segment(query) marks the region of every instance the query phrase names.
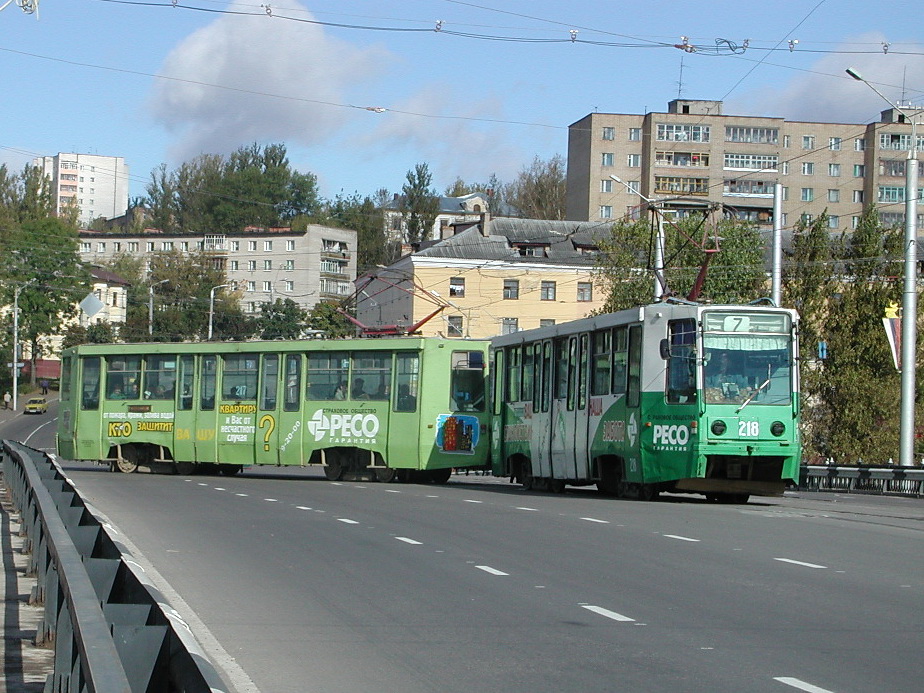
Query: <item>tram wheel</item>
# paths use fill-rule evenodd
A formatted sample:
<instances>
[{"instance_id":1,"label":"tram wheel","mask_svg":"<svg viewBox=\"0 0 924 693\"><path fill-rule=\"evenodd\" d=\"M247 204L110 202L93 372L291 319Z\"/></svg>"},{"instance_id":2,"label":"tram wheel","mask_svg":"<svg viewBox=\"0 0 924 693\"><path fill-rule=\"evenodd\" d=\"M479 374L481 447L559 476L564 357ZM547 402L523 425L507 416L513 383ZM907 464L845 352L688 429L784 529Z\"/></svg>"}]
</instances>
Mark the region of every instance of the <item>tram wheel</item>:
<instances>
[{"instance_id":1,"label":"tram wheel","mask_svg":"<svg viewBox=\"0 0 924 693\"><path fill-rule=\"evenodd\" d=\"M444 484L448 482L452 474L452 468L431 470L428 475L430 482L437 484Z\"/></svg>"},{"instance_id":2,"label":"tram wheel","mask_svg":"<svg viewBox=\"0 0 924 693\"><path fill-rule=\"evenodd\" d=\"M566 485L564 480L558 479L549 479L549 490L554 493L563 493Z\"/></svg>"},{"instance_id":3,"label":"tram wheel","mask_svg":"<svg viewBox=\"0 0 924 693\"><path fill-rule=\"evenodd\" d=\"M191 462L176 462L175 465L175 470L177 474L185 476L193 475L196 471L196 467L195 463Z\"/></svg>"},{"instance_id":4,"label":"tram wheel","mask_svg":"<svg viewBox=\"0 0 924 693\"><path fill-rule=\"evenodd\" d=\"M242 471L242 465L224 464L219 464L219 474L226 476L233 476Z\"/></svg>"},{"instance_id":5,"label":"tram wheel","mask_svg":"<svg viewBox=\"0 0 924 693\"><path fill-rule=\"evenodd\" d=\"M123 473L133 473L137 471L138 467L138 461L135 459L136 453L130 449L119 452L114 468Z\"/></svg>"},{"instance_id":6,"label":"tram wheel","mask_svg":"<svg viewBox=\"0 0 924 693\"><path fill-rule=\"evenodd\" d=\"M324 468L324 472L327 479L331 481L337 481L341 479L343 474L343 464L338 460L329 460L327 464Z\"/></svg>"},{"instance_id":7,"label":"tram wheel","mask_svg":"<svg viewBox=\"0 0 924 693\"><path fill-rule=\"evenodd\" d=\"M397 476L397 470L390 468L382 468L374 470L376 480L383 483L389 483L395 480Z\"/></svg>"},{"instance_id":8,"label":"tram wheel","mask_svg":"<svg viewBox=\"0 0 924 693\"><path fill-rule=\"evenodd\" d=\"M520 465L519 474L519 479L521 486L524 490L530 490L533 488L535 481L531 471L531 462L528 460L523 460Z\"/></svg>"},{"instance_id":9,"label":"tram wheel","mask_svg":"<svg viewBox=\"0 0 924 693\"><path fill-rule=\"evenodd\" d=\"M640 484L638 490L639 499L643 501L650 501L656 499L658 495L658 493L653 485L649 484Z\"/></svg>"}]
</instances>

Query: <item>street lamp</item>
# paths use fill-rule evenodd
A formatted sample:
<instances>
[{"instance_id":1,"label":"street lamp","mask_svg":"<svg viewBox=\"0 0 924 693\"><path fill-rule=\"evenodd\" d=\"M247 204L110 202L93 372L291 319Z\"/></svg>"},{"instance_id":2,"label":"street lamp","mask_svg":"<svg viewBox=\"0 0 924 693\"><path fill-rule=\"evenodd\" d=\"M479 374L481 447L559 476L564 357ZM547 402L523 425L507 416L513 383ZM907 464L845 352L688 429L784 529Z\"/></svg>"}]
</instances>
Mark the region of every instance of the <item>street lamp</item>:
<instances>
[{"instance_id":1,"label":"street lamp","mask_svg":"<svg viewBox=\"0 0 924 693\"><path fill-rule=\"evenodd\" d=\"M209 316L208 323L208 335L207 339L211 341L213 334L213 326L214 308L215 292L220 289L235 286L231 283L229 284L224 284L213 287L210 290Z\"/></svg>"},{"instance_id":2,"label":"street lamp","mask_svg":"<svg viewBox=\"0 0 924 693\"><path fill-rule=\"evenodd\" d=\"M865 84L884 100L911 121L911 141L906 165L904 253L904 284L902 302L900 440L900 465L911 467L914 463L914 437L916 365L917 317L917 221L918 167L915 117L920 113L910 114L887 98L874 86L853 69L849 67L846 71L852 78Z\"/></svg>"},{"instance_id":3,"label":"street lamp","mask_svg":"<svg viewBox=\"0 0 924 693\"><path fill-rule=\"evenodd\" d=\"M154 283L149 286L149 293L148 330L149 336L153 336L153 307L154 287L160 285L164 284L169 282L168 278Z\"/></svg>"}]
</instances>

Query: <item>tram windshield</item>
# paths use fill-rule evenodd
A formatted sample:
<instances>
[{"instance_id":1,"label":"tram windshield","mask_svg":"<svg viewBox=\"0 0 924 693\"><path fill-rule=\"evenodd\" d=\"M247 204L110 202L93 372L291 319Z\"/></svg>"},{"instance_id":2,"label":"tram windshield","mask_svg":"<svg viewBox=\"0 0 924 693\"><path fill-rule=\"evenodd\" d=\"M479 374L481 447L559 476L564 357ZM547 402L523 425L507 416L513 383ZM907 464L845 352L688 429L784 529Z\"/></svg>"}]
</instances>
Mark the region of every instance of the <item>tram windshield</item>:
<instances>
[{"instance_id":1,"label":"tram windshield","mask_svg":"<svg viewBox=\"0 0 924 693\"><path fill-rule=\"evenodd\" d=\"M712 312L704 314L703 355L704 368L702 373L704 394L707 403L742 404L748 401L749 406L768 405L790 405L793 384L792 375L792 343L789 315L781 314Z\"/></svg>"},{"instance_id":2,"label":"tram windshield","mask_svg":"<svg viewBox=\"0 0 924 693\"><path fill-rule=\"evenodd\" d=\"M484 388L485 376L485 365L482 352L473 351L454 351L452 354L451 407L458 411L484 411L485 405L485 392Z\"/></svg>"}]
</instances>

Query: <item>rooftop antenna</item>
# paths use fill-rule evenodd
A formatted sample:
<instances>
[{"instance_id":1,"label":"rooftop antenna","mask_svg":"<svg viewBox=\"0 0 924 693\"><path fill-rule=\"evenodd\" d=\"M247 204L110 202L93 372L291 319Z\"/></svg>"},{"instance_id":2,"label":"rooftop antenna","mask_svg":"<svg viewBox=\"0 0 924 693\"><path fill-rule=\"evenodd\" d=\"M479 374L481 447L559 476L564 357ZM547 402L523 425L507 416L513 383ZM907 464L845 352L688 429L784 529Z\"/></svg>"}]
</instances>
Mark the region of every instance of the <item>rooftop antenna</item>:
<instances>
[{"instance_id":1,"label":"rooftop antenna","mask_svg":"<svg viewBox=\"0 0 924 693\"><path fill-rule=\"evenodd\" d=\"M678 99L682 98L683 81L684 59L685 55L681 54L680 69L679 73L678 88L677 97Z\"/></svg>"}]
</instances>

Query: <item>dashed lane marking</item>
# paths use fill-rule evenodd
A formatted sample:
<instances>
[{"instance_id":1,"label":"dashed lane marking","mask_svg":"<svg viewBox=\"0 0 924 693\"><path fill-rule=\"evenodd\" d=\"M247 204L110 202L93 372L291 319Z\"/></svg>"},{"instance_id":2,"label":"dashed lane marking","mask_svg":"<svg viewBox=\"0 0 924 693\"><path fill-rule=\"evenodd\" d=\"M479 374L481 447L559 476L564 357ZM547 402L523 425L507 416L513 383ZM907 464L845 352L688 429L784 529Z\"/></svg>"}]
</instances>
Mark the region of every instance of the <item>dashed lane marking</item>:
<instances>
[{"instance_id":1,"label":"dashed lane marking","mask_svg":"<svg viewBox=\"0 0 924 693\"><path fill-rule=\"evenodd\" d=\"M273 498L264 498L264 501L269 502L278 502L278 500Z\"/></svg>"},{"instance_id":2,"label":"dashed lane marking","mask_svg":"<svg viewBox=\"0 0 924 693\"><path fill-rule=\"evenodd\" d=\"M609 524L609 521L594 518L588 517L583 517L579 519L586 521L594 523L607 524Z\"/></svg>"},{"instance_id":3,"label":"dashed lane marking","mask_svg":"<svg viewBox=\"0 0 924 693\"><path fill-rule=\"evenodd\" d=\"M468 503L479 504L483 503L484 502L479 500L465 499L464 502Z\"/></svg>"},{"instance_id":4,"label":"dashed lane marking","mask_svg":"<svg viewBox=\"0 0 924 693\"><path fill-rule=\"evenodd\" d=\"M417 541L406 537L402 537L398 536L400 537L394 537L398 540L408 544L415 545L422 545L422 542Z\"/></svg>"},{"instance_id":5,"label":"dashed lane marking","mask_svg":"<svg viewBox=\"0 0 924 693\"><path fill-rule=\"evenodd\" d=\"M831 693L833 692L792 677L774 677L774 680L797 689L811 693Z\"/></svg>"},{"instance_id":6,"label":"dashed lane marking","mask_svg":"<svg viewBox=\"0 0 924 693\"><path fill-rule=\"evenodd\" d=\"M801 566L816 569L827 569L827 566L805 562L787 558L775 557L774 560L787 563Z\"/></svg>"},{"instance_id":7,"label":"dashed lane marking","mask_svg":"<svg viewBox=\"0 0 924 693\"><path fill-rule=\"evenodd\" d=\"M339 519L337 520L346 524L350 524L355 525L359 524L359 522L348 518L336 518Z\"/></svg>"},{"instance_id":8,"label":"dashed lane marking","mask_svg":"<svg viewBox=\"0 0 924 693\"><path fill-rule=\"evenodd\" d=\"M499 576L507 576L510 574L485 565L476 565L475 567L479 569L492 575Z\"/></svg>"},{"instance_id":9,"label":"dashed lane marking","mask_svg":"<svg viewBox=\"0 0 924 693\"><path fill-rule=\"evenodd\" d=\"M525 511L529 511L538 512L538 509L529 507L515 507L515 509Z\"/></svg>"},{"instance_id":10,"label":"dashed lane marking","mask_svg":"<svg viewBox=\"0 0 924 693\"><path fill-rule=\"evenodd\" d=\"M592 612L610 619L621 622L633 622L636 620L629 617L599 606L584 604L580 604L581 607Z\"/></svg>"},{"instance_id":11,"label":"dashed lane marking","mask_svg":"<svg viewBox=\"0 0 924 693\"><path fill-rule=\"evenodd\" d=\"M666 534L662 536L669 538L671 538L683 541L692 542L699 542L702 540L682 536L680 535Z\"/></svg>"}]
</instances>

